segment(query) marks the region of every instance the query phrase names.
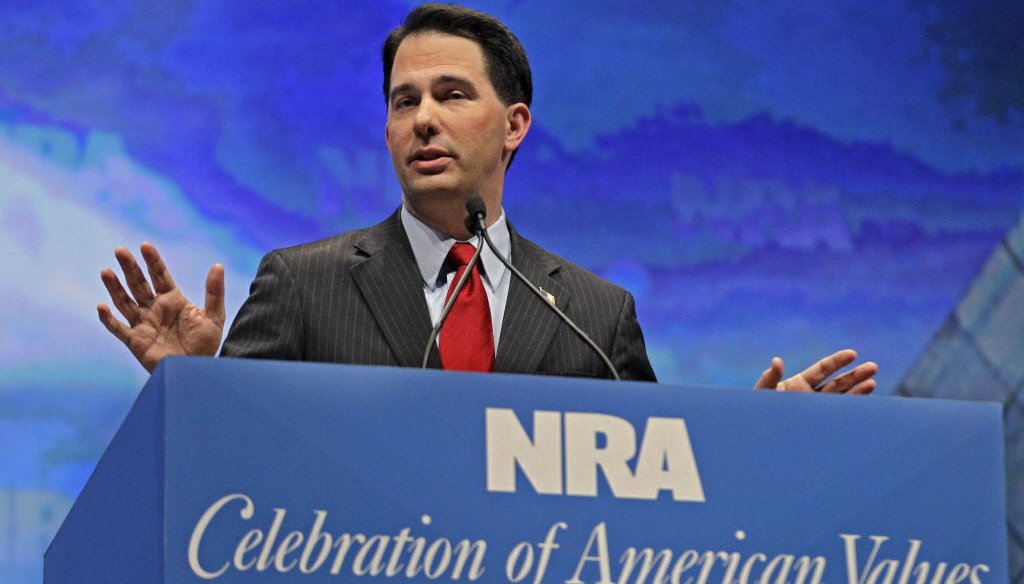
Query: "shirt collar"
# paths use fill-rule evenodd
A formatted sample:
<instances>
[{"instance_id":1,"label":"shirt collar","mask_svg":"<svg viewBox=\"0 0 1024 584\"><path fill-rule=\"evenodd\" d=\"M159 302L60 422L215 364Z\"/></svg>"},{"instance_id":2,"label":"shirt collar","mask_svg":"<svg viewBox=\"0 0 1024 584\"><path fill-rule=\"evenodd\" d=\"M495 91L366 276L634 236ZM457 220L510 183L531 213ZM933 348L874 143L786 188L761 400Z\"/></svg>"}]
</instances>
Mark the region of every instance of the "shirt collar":
<instances>
[{"instance_id":1,"label":"shirt collar","mask_svg":"<svg viewBox=\"0 0 1024 584\"><path fill-rule=\"evenodd\" d=\"M441 277L441 268L455 239L429 226L418 219L403 205L401 209L401 218L403 226L411 245L424 285L432 290L446 283L446 279ZM503 277L507 268L485 244L481 257L484 278L491 287L496 287ZM486 230L497 248L505 257L510 259L511 249L511 242L508 225L502 208L500 217ZM479 238L474 237L467 242L476 246Z\"/></svg>"}]
</instances>

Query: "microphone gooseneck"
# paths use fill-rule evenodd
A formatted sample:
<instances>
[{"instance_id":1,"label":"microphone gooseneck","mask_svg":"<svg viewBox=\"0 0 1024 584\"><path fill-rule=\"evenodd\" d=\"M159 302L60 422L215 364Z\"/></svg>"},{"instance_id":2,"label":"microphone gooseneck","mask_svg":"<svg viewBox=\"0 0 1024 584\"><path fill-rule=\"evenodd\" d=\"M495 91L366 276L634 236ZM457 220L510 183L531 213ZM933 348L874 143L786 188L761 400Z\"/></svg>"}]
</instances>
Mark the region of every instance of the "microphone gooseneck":
<instances>
[{"instance_id":1,"label":"microphone gooseneck","mask_svg":"<svg viewBox=\"0 0 1024 584\"><path fill-rule=\"evenodd\" d=\"M487 232L485 221L486 215L486 205L479 196L472 196L467 200L466 205L467 212L466 225L469 232L480 236L495 255L516 277L563 321L569 328L593 350L603 362L610 372L615 380L621 380L619 373L609 358L593 340L581 329L539 289L499 251ZM477 251L477 256L481 252L479 247Z\"/></svg>"}]
</instances>

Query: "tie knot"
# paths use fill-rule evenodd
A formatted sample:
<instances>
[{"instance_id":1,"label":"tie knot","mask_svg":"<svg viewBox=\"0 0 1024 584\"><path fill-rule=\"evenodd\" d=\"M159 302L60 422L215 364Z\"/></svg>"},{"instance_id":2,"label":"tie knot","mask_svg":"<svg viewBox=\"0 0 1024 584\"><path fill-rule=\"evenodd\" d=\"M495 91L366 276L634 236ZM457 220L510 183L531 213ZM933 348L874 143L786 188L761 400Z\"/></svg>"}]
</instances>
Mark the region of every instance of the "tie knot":
<instances>
[{"instance_id":1,"label":"tie knot","mask_svg":"<svg viewBox=\"0 0 1024 584\"><path fill-rule=\"evenodd\" d=\"M465 242L456 242L451 248L448 255L449 259L454 263L457 268L467 265L474 254L476 250L474 246Z\"/></svg>"}]
</instances>

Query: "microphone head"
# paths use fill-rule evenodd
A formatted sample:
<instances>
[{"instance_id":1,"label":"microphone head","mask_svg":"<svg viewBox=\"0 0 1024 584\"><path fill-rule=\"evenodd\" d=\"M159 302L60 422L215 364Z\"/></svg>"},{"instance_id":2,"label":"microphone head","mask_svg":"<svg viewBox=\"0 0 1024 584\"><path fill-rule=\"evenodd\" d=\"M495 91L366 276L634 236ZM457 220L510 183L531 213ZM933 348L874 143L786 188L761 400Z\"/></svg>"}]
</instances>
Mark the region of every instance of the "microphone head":
<instances>
[{"instance_id":1,"label":"microphone head","mask_svg":"<svg viewBox=\"0 0 1024 584\"><path fill-rule=\"evenodd\" d=\"M465 223L468 231L473 234L477 234L485 229L484 219L486 218L486 206L482 199L478 196L474 195L467 199L466 204L466 209L468 213Z\"/></svg>"}]
</instances>

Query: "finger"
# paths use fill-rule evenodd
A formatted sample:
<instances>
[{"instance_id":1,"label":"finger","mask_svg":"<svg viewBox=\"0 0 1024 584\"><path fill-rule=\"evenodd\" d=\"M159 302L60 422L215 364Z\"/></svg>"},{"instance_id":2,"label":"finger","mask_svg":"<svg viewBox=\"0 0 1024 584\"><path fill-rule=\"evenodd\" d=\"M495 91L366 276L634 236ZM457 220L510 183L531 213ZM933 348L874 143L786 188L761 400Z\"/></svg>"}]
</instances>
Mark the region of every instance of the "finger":
<instances>
[{"instance_id":1,"label":"finger","mask_svg":"<svg viewBox=\"0 0 1024 584\"><path fill-rule=\"evenodd\" d=\"M772 368L768 368L763 372L755 383L754 389L767 389L772 388Z\"/></svg>"},{"instance_id":2,"label":"finger","mask_svg":"<svg viewBox=\"0 0 1024 584\"><path fill-rule=\"evenodd\" d=\"M859 384L872 378L877 372L877 365L872 362L867 362L817 388L817 390L828 393L844 393L849 391Z\"/></svg>"},{"instance_id":3,"label":"finger","mask_svg":"<svg viewBox=\"0 0 1024 584\"><path fill-rule=\"evenodd\" d=\"M147 305L154 297L152 290L135 259L129 250L123 246L115 249L115 256L124 274L125 281L136 303L141 306Z\"/></svg>"},{"instance_id":4,"label":"finger","mask_svg":"<svg viewBox=\"0 0 1024 584\"><path fill-rule=\"evenodd\" d=\"M155 290L159 294L169 292L175 288L175 284L167 267L156 248L150 243L146 242L141 245L140 250L145 261Z\"/></svg>"},{"instance_id":5,"label":"finger","mask_svg":"<svg viewBox=\"0 0 1024 584\"><path fill-rule=\"evenodd\" d=\"M131 333L129 328L118 320L112 313L109 307L104 304L100 304L96 307L99 319L106 329L125 345L129 344Z\"/></svg>"},{"instance_id":6,"label":"finger","mask_svg":"<svg viewBox=\"0 0 1024 584\"><path fill-rule=\"evenodd\" d=\"M224 299L225 293L224 279L225 273L224 266L218 263L211 267L206 280L206 289L204 309L206 314L209 318L222 325L226 319Z\"/></svg>"},{"instance_id":7,"label":"finger","mask_svg":"<svg viewBox=\"0 0 1024 584\"><path fill-rule=\"evenodd\" d=\"M857 356L856 352L850 349L844 349L820 360L810 367L801 372L798 376L812 388L815 388L836 372L856 360Z\"/></svg>"},{"instance_id":8,"label":"finger","mask_svg":"<svg viewBox=\"0 0 1024 584\"><path fill-rule=\"evenodd\" d=\"M139 311L138 307L122 286L115 272L109 268L100 271L101 280L108 292L114 305L130 325L134 325L139 319Z\"/></svg>"},{"instance_id":9,"label":"finger","mask_svg":"<svg viewBox=\"0 0 1024 584\"><path fill-rule=\"evenodd\" d=\"M849 392L868 381L876 374L878 369L876 364L872 362L867 362L842 375L818 388L818 390L828 393L844 393ZM871 391L875 388L871 386Z\"/></svg>"},{"instance_id":10,"label":"finger","mask_svg":"<svg viewBox=\"0 0 1024 584\"><path fill-rule=\"evenodd\" d=\"M774 357L769 368L764 371L754 386L755 389L776 389L780 381L784 375L784 364L781 358Z\"/></svg>"},{"instance_id":11,"label":"finger","mask_svg":"<svg viewBox=\"0 0 1024 584\"><path fill-rule=\"evenodd\" d=\"M847 393L850 394L866 395L872 393L876 389L877 383L874 379L869 379L858 384L851 388Z\"/></svg>"}]
</instances>

